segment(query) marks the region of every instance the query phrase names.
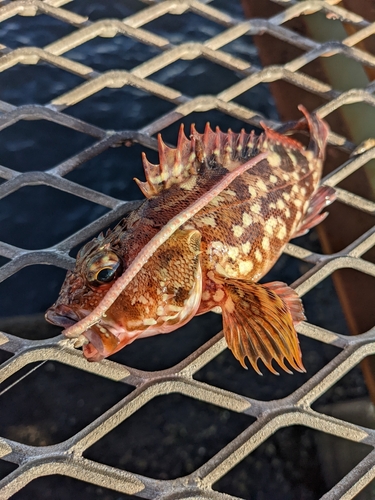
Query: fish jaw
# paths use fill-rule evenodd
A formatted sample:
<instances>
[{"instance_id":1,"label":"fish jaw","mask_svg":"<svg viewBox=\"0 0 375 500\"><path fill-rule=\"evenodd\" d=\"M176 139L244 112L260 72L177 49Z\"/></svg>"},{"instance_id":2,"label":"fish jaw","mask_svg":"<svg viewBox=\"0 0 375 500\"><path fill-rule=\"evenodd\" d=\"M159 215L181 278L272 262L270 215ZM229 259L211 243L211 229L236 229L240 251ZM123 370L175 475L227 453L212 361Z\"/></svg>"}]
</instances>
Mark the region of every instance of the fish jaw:
<instances>
[{"instance_id":1,"label":"fish jaw","mask_svg":"<svg viewBox=\"0 0 375 500\"><path fill-rule=\"evenodd\" d=\"M46 311L45 316L46 320L52 324L63 327L65 329L79 321L83 316L78 314L70 307L60 304L62 305L53 305Z\"/></svg>"},{"instance_id":2,"label":"fish jaw","mask_svg":"<svg viewBox=\"0 0 375 500\"><path fill-rule=\"evenodd\" d=\"M126 319L132 316L124 309L120 309L114 305L99 322L76 339L74 347L83 347L83 353L88 361L100 361L118 351L138 338L144 338L163 333L169 333L188 323L196 313L201 302L202 290L202 270L199 260L195 272L194 284L187 298L182 306L177 308L173 302L174 296L172 294L159 303L154 317L148 319L150 324L137 327ZM45 316L48 321L64 328L70 326L88 315L90 311L85 309L75 309L71 306L58 303L48 309Z\"/></svg>"}]
</instances>

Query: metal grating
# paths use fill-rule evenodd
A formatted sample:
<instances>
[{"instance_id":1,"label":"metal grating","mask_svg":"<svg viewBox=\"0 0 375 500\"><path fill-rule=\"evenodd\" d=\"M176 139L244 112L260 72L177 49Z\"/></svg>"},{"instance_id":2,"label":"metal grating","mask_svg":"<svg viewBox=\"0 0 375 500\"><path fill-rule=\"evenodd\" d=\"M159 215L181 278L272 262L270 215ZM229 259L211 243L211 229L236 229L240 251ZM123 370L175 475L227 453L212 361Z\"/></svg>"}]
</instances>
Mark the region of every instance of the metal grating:
<instances>
[{"instance_id":1,"label":"metal grating","mask_svg":"<svg viewBox=\"0 0 375 500\"><path fill-rule=\"evenodd\" d=\"M96 139L93 144L71 158L48 170L21 173L0 165L0 197L4 198L25 186L43 185L67 192L109 208L104 216L50 248L39 250L25 250L0 241L0 255L10 260L0 268L0 282L26 267L35 264L48 264L68 269L75 261L68 255L71 250L135 207L137 202L128 203L69 181L64 176L80 165L116 145L134 142L156 150L154 134L192 113L216 110L257 127L263 117L256 111L234 102L237 97L261 84L282 79L324 98L328 102L318 110L323 118L341 107L359 101L375 107L373 81L365 88L340 92L304 73L304 66L322 56L327 58L341 54L370 68L375 67L375 57L353 46L375 33L375 26L337 4L336 0L275 1L285 9L270 19L240 20L205 0L144 0L144 9L122 20L107 19L94 22L63 7L69 0L18 0L0 2L0 23L17 15L28 16L43 14L73 26L73 32L42 48L24 47L13 50L1 45L0 71L4 72L18 64L36 64L43 61L57 68L81 77L84 82L45 105L14 106L0 101L0 131L21 120L44 119L83 133ZM52 446L32 447L0 437L0 458L20 466L0 482L0 498L9 498L36 477L53 474L67 475L121 492L147 498L234 498L212 490L212 485L280 428L293 425L301 425L375 447L375 431L318 413L310 405L364 358L375 353L375 327L361 335L350 338L305 322L299 329L300 334L341 349L340 354L289 396L276 402L256 400L194 380L193 375L225 349L225 343L220 333L181 362L166 370L155 372L137 370L109 360L91 365L61 337L40 341L29 341L0 331L0 348L14 355L0 367L0 381L4 381L30 363L37 361L53 360L114 380L136 386L133 392L68 440ZM154 398L176 392L223 408L255 417L256 421L205 464L188 476L171 480L157 480L104 465L83 457L84 451ZM103 129L62 112L106 88L120 88L131 86L173 104L172 110L138 130L117 132ZM88 66L65 57L65 53L97 37L113 37L119 33L160 50L161 54L129 70L116 70L99 73ZM181 59L193 60L202 57L239 74L241 80L215 95L189 97L148 77ZM285 253L314 265L294 285L301 297L337 270L350 268L375 277L375 265L361 258L375 243L375 225L337 255L320 255L293 244L288 245ZM244 35L260 35L264 33L291 43L303 51L302 55L284 65L261 68L227 52L224 46ZM188 12L195 13L222 27L221 33L202 43L187 41L178 45L148 30L145 25L168 14L178 16ZM283 26L286 22L300 16L307 16L320 11L360 28L356 33L339 42L333 41L320 44ZM375 478L375 449L322 498L329 499L350 499ZM350 160L324 179L326 185L334 186L375 158L375 147ZM337 195L341 202L371 215L375 215L375 203L340 188ZM347 138L331 133L330 144L350 152L354 147ZM276 121L266 120L272 126Z\"/></svg>"}]
</instances>

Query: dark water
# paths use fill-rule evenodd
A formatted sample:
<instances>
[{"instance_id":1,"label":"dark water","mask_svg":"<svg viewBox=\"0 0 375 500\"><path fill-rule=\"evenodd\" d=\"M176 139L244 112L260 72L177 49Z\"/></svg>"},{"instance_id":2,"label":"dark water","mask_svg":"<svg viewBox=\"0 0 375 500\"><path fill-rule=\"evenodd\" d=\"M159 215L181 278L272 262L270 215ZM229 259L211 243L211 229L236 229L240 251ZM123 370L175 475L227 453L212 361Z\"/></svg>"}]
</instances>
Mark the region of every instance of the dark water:
<instances>
[{"instance_id":1,"label":"dark water","mask_svg":"<svg viewBox=\"0 0 375 500\"><path fill-rule=\"evenodd\" d=\"M206 461L250 424L251 419L178 395L156 398L87 451L85 455L95 460L152 477L165 479L188 474ZM0 435L34 445L53 444L69 437L131 391L131 387L105 380L50 362L1 397L1 407L11 409L0 415ZM317 455L315 432L301 426L279 431L215 485L215 489L245 498L285 500L295 499L316 500L327 490ZM0 239L23 249L41 249L55 244L99 217L108 209L46 186L27 186L0 200ZM19 122L0 132L0 164L21 172L47 169L76 154L95 141L92 137L43 120ZM307 374L274 376L266 372L262 378L250 370L244 371L227 350L198 372L196 379L254 398L269 400L284 397L300 386L339 352L336 348L302 337L301 342ZM108 130L139 129L172 109L173 105L133 87L104 89L63 112ZM138 341L114 356L116 360L138 368L156 370L171 367L220 330L221 317L211 314L193 320L191 324L172 334ZM141 196L132 179L135 175L142 178L140 152L146 151L151 161L157 161L156 153L138 145L109 149L66 176L73 181L122 200L136 199ZM4 318L41 313L55 300L65 272L53 266L38 265L25 268L0 285L0 316ZM80 84L82 78L40 62L36 66L18 65L0 74L0 99L15 105L44 104ZM178 61L148 78L192 97L203 94L217 94L243 77L200 57L192 61ZM129 70L159 54L159 50L118 34L115 38L97 38L64 54L100 72L116 69ZM33 45L42 47L72 32L76 28L42 15L36 18L16 17L0 24L0 43L12 48ZM132 498L69 478L53 476L35 480L13 498L20 500L32 498L58 499L79 498L123 499ZM169 15L147 24L145 28L178 44L191 40L202 42L222 32L223 27L190 12L181 16ZM309 322L343 333L348 333L332 282L329 278L303 298ZM105 18L123 18L139 11L145 5L137 1L80 0L67 4L66 8L94 20ZM325 403L359 397L368 394L359 369L354 369L321 400ZM206 122L236 131L248 125L217 110L189 115L183 121L187 130L192 122L201 130ZM262 85L240 97L239 102L269 118L278 117L267 86ZM308 264L283 256L266 279L292 283L308 269ZM6 322L6 330L26 338L55 336L57 330L37 320L33 323L13 319ZM252 39L244 36L224 48L227 52L259 65ZM242 17L240 3L220 0L212 4L237 17ZM312 234L299 240L300 245L320 252L316 234ZM167 141L175 143L180 120L162 133ZM4 476L13 470L13 465L0 460L0 473ZM36 407L31 403L36 397L41 404ZM0 267L9 261L0 256Z\"/></svg>"}]
</instances>

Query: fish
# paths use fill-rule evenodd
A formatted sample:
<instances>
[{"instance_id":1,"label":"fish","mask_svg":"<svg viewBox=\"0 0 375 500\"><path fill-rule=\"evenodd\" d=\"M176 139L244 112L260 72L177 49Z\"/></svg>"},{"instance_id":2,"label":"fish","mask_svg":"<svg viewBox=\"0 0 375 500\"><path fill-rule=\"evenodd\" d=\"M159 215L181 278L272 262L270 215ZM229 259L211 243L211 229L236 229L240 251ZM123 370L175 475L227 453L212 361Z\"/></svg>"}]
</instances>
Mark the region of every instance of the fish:
<instances>
[{"instance_id":1,"label":"fish","mask_svg":"<svg viewBox=\"0 0 375 500\"><path fill-rule=\"evenodd\" d=\"M207 124L203 133L198 133L193 124L188 138L181 125L176 148L169 148L158 135L159 164L151 164L142 153L145 181L135 180L145 198L142 204L114 227L83 246L77 256L74 270L68 271L57 300L46 312L46 320L66 329L87 317L98 305L150 240L172 220L239 166L265 153L265 157L236 178L160 245L98 321L85 331L77 344L88 361L101 361L137 339L171 332L189 322L193 317L210 311L222 314L224 336L230 351L245 369L248 363L260 375L259 361L272 373L278 374L277 367L288 373L305 371L296 326L306 319L300 297L290 286L278 281L260 284L259 280L271 269L290 240L306 233L328 215L323 209L336 199L335 189L320 184L329 128L324 119L300 106L304 118L284 128L283 133L260 123L264 130L261 134L214 130ZM309 143L305 146L290 135L299 131L308 131Z\"/></svg>"}]
</instances>

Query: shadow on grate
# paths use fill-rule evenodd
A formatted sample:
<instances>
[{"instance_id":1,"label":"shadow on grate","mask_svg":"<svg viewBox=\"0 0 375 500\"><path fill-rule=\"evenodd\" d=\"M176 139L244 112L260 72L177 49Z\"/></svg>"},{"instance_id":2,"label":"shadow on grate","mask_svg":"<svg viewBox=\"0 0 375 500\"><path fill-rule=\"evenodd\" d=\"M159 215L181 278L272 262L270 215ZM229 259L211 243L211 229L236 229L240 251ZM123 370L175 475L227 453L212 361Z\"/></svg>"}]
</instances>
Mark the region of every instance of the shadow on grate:
<instances>
[{"instance_id":1,"label":"shadow on grate","mask_svg":"<svg viewBox=\"0 0 375 500\"><path fill-rule=\"evenodd\" d=\"M2 479L19 467L17 465L0 459L0 479Z\"/></svg>"},{"instance_id":2,"label":"shadow on grate","mask_svg":"<svg viewBox=\"0 0 375 500\"><path fill-rule=\"evenodd\" d=\"M0 267L1 267L10 261L11 260L4 257L0 256Z\"/></svg>"},{"instance_id":3,"label":"shadow on grate","mask_svg":"<svg viewBox=\"0 0 375 500\"><path fill-rule=\"evenodd\" d=\"M22 338L25 334L19 330L18 323L18 316L23 315L30 315L44 312L50 304L50 297L57 297L62 281L65 277L66 271L53 266L39 265L33 265L24 268L4 281L0 283L0 317L14 317L5 325L7 332L12 333L17 330ZM27 335L34 339L39 338L39 330L32 330L37 325L29 318L30 324L27 330Z\"/></svg>"},{"instance_id":4,"label":"shadow on grate","mask_svg":"<svg viewBox=\"0 0 375 500\"><path fill-rule=\"evenodd\" d=\"M349 329L336 292L333 283L334 279L340 280L340 282L351 288L356 290L358 303L367 309L368 313L356 327L356 334L364 333L375 325L375 312L373 309L371 296L368 292L374 289L375 281L375 277L350 268L343 268L335 272L319 283L302 298L305 305L307 318L309 322L321 327L332 330L342 334L349 335ZM330 317L325 313L330 310Z\"/></svg>"},{"instance_id":5,"label":"shadow on grate","mask_svg":"<svg viewBox=\"0 0 375 500\"><path fill-rule=\"evenodd\" d=\"M121 493L99 486L84 482L70 477L58 475L50 475L52 476L41 477L33 480L20 491L13 496L13 500L28 500L31 498L40 498L40 492L43 492L43 500L64 500L71 498L82 500L134 500L139 499L139 496L134 496Z\"/></svg>"},{"instance_id":6,"label":"shadow on grate","mask_svg":"<svg viewBox=\"0 0 375 500\"><path fill-rule=\"evenodd\" d=\"M131 392L132 388L127 385L108 380L60 363L50 361L1 396L1 406L13 409L0 415L0 435L16 441L34 446L45 446L64 441L78 432ZM26 368L31 369L30 364Z\"/></svg>"},{"instance_id":7,"label":"shadow on grate","mask_svg":"<svg viewBox=\"0 0 375 500\"><path fill-rule=\"evenodd\" d=\"M195 379L208 384L255 399L266 401L284 398L300 387L339 353L340 349L300 335L299 337L304 365L307 372L302 374L294 371L293 376L285 372L274 363L275 368L281 375L276 376L267 370L260 361L258 365L264 376L261 376L251 369L244 370L228 348L194 375Z\"/></svg>"},{"instance_id":8,"label":"shadow on grate","mask_svg":"<svg viewBox=\"0 0 375 500\"><path fill-rule=\"evenodd\" d=\"M170 394L156 397L140 409L85 452L84 456L90 459L139 474L158 479L172 479L189 474L202 465L252 423L255 419L248 416L239 414L178 394ZM143 429L149 429L146 434Z\"/></svg>"},{"instance_id":9,"label":"shadow on grate","mask_svg":"<svg viewBox=\"0 0 375 500\"><path fill-rule=\"evenodd\" d=\"M319 412L327 413L324 409L329 410L329 404L333 405L338 403L351 402L354 409L356 402L360 398L369 398L369 393L359 364L342 376L342 377L312 404L312 408ZM348 416L348 421L369 427L373 425L366 425L359 419L356 420L355 416L357 412L353 412L354 418L352 421ZM375 420L372 416L374 428L375 428ZM332 412L328 411L328 414L335 416Z\"/></svg>"},{"instance_id":10,"label":"shadow on grate","mask_svg":"<svg viewBox=\"0 0 375 500\"><path fill-rule=\"evenodd\" d=\"M194 318L186 325L168 335L160 335L137 340L109 358L112 360L121 363L127 366L143 370L152 371L164 370L172 367L183 360L216 334L222 327L222 321L221 316L213 313L209 313Z\"/></svg>"},{"instance_id":11,"label":"shadow on grate","mask_svg":"<svg viewBox=\"0 0 375 500\"><path fill-rule=\"evenodd\" d=\"M297 498L307 500L317 500L330 489L331 485L326 483L323 465L319 460L318 443L320 436L326 434L301 426L279 429L275 434L260 445L253 453L249 455L213 486L215 490L242 498L271 498L275 500L284 500L288 498ZM358 463L371 451L371 447L361 443L350 442L350 446L355 450L356 456L354 466ZM331 444L339 446L349 442L345 439L330 435ZM342 470L340 479L351 470L350 465L346 470Z\"/></svg>"},{"instance_id":12,"label":"shadow on grate","mask_svg":"<svg viewBox=\"0 0 375 500\"><path fill-rule=\"evenodd\" d=\"M0 364L3 363L12 357L12 353L7 352L2 350L0 350Z\"/></svg>"}]
</instances>

